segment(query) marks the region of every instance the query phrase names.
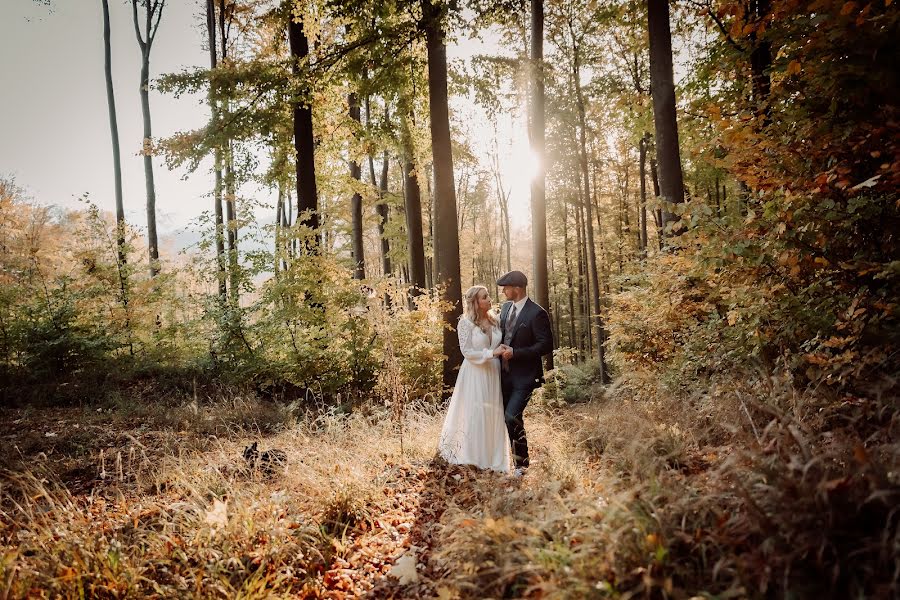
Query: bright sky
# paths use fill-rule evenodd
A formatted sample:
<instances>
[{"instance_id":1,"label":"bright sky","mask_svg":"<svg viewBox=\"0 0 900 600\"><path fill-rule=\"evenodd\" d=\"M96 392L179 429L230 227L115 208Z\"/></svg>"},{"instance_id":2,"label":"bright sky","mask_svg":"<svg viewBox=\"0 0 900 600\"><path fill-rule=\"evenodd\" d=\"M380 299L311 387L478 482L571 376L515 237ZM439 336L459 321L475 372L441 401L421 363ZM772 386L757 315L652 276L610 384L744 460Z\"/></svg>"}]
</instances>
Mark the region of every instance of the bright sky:
<instances>
[{"instance_id":1,"label":"bright sky","mask_svg":"<svg viewBox=\"0 0 900 600\"><path fill-rule=\"evenodd\" d=\"M32 0L4 0L0 15L0 81L4 90L0 96L0 174L13 176L38 202L73 207L85 193L104 210L114 210L112 164L103 61L102 18L100 0L54 0L52 9ZM126 219L137 225L146 226L143 160L137 155L143 134L138 86L140 57L128 2L111 0L113 68L122 158ZM199 0L169 0L151 55L151 77L193 66L208 64L208 54L202 50L202 7ZM180 229L209 206L210 175L203 167L193 174L168 170L161 158L154 159L159 230L164 233ZM510 115L501 126L501 148L507 148L501 167L511 185L514 226L523 226L530 217L528 177L522 173L529 156L522 115ZM208 118L204 96L174 98L151 91L151 109L154 137L165 137L177 131L195 128ZM457 46L448 48L448 59L463 58L492 50L488 47L462 38ZM472 139L489 142L491 132L483 116L474 114Z\"/></svg>"}]
</instances>

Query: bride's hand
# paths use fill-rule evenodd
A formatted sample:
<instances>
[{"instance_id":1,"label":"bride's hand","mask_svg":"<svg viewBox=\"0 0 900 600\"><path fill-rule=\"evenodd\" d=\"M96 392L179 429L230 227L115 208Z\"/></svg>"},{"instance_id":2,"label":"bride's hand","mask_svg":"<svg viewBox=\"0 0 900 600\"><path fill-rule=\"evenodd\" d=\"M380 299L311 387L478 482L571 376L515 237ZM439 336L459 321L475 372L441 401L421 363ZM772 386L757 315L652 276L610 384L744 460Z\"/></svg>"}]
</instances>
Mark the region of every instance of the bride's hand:
<instances>
[{"instance_id":1,"label":"bride's hand","mask_svg":"<svg viewBox=\"0 0 900 600\"><path fill-rule=\"evenodd\" d=\"M493 355L494 357L498 357L503 354L508 347L506 345L500 344L495 350L494 348Z\"/></svg>"}]
</instances>

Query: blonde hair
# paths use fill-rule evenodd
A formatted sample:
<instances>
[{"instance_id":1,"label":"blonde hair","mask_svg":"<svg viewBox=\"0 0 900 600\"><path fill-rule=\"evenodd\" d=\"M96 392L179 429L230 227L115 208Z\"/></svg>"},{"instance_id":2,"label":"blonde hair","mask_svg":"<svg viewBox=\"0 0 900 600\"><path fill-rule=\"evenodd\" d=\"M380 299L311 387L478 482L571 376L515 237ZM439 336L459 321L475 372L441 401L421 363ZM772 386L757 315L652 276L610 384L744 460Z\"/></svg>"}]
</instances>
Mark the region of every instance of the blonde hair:
<instances>
[{"instance_id":1,"label":"blonde hair","mask_svg":"<svg viewBox=\"0 0 900 600\"><path fill-rule=\"evenodd\" d=\"M476 285L469 288L464 295L464 310L462 318L467 318L484 330L482 322L486 320L493 326L497 326L499 321L495 313L491 310L486 311L483 315L479 315L479 310L477 304L478 295L483 291L487 294L487 288L482 285Z\"/></svg>"}]
</instances>

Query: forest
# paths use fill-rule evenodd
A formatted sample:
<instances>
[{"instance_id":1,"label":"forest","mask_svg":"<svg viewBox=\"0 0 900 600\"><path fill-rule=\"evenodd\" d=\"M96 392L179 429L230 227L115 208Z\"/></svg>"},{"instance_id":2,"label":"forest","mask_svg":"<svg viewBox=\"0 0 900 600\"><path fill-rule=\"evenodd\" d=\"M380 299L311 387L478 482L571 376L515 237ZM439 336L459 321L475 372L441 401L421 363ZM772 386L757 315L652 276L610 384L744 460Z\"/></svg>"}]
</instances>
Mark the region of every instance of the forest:
<instances>
[{"instance_id":1,"label":"forest","mask_svg":"<svg viewBox=\"0 0 900 600\"><path fill-rule=\"evenodd\" d=\"M104 143L108 196L85 195L77 209L34 196L9 164L0 170L0 598L771 598L900 598L900 54L900 10L890 0L193 0L192 44L209 61L171 73L153 68L176 2L161 0L92 1L105 61L77 67L105 73ZM533 461L523 478L444 461L435 450L463 356L457 331L469 286L486 285L495 309L505 300L495 282L512 269L528 274L528 296L549 313L554 345L524 415ZM203 204L190 205L192 243L176 250L159 235L156 178L167 171L205 180ZM161 136L151 128L158 98L201 103L198 126ZM142 196L124 193L122 160L137 154L143 167ZM125 52L140 53L140 73L127 82L114 78L111 64ZM141 138L119 136L119 120L140 110ZM118 32L109 12L126 7L131 27ZM123 87L139 88L140 107L121 102ZM62 2L34 0L46 12Z\"/></svg>"}]
</instances>

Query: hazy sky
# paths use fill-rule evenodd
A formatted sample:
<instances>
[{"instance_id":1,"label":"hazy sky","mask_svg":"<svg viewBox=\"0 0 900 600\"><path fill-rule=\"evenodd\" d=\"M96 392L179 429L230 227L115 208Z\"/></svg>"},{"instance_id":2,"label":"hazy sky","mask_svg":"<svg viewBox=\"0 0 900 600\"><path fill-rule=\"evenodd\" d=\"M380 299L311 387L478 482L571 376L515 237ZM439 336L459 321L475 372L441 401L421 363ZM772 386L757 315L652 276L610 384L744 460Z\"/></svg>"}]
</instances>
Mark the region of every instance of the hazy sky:
<instances>
[{"instance_id":1,"label":"hazy sky","mask_svg":"<svg viewBox=\"0 0 900 600\"><path fill-rule=\"evenodd\" d=\"M112 163L104 74L101 0L53 0L51 9L33 0L0 0L0 174L13 176L38 202L73 207L84 193L105 210L114 210ZM129 4L122 0L110 0L114 81L122 158L124 197L128 221L141 227L146 226L143 161L137 154L142 140L141 108L138 92L140 60ZM202 50L201 6L199 0L168 0L151 56L151 77L209 63L207 53ZM160 157L154 158L157 193L158 226L163 234L181 228L210 205L211 177L205 167L190 175L184 170L170 172ZM155 139L202 125L208 117L204 96L173 98L151 90L151 112ZM522 177L523 155L528 157L524 131L505 130L518 140L506 158L513 192L514 221L522 225L528 218L528 180ZM483 52L474 41L463 40L447 50L450 58ZM512 114L506 128L516 124Z\"/></svg>"},{"instance_id":2,"label":"hazy sky","mask_svg":"<svg viewBox=\"0 0 900 600\"><path fill-rule=\"evenodd\" d=\"M103 209L114 210L112 162L104 73L101 1L97 0L53 0L51 9L32 0L2 0L0 11L0 83L0 174L11 175L41 203L78 206L77 198L86 193ZM122 158L124 196L128 220L142 226L146 224L143 161L137 154L142 141L142 121L138 90L140 61L129 5L121 0L110 0L112 60ZM196 0L169 0L151 55L151 76L205 63L209 56L201 50L195 14L198 10ZM163 232L184 225L210 203L203 197L209 188L207 173L169 172L160 158L155 159L159 227ZM174 99L151 91L151 110L154 138L201 125L208 115L200 97Z\"/></svg>"}]
</instances>

